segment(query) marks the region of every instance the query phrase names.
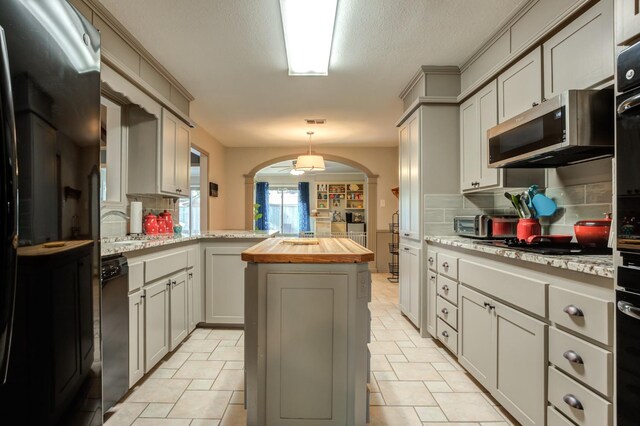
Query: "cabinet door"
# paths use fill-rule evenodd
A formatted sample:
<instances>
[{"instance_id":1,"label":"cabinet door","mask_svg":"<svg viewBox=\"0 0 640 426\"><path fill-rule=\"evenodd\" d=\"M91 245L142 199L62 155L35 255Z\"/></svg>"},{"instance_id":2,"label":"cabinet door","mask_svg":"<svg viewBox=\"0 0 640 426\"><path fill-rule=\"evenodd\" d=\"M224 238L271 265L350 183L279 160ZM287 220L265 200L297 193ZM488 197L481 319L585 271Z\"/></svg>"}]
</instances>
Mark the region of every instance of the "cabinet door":
<instances>
[{"instance_id":1,"label":"cabinet door","mask_svg":"<svg viewBox=\"0 0 640 426\"><path fill-rule=\"evenodd\" d=\"M189 182L190 174L190 130L188 126L179 121L176 130L176 153L175 157L176 161L175 167L177 192L181 195L186 197L190 196Z\"/></svg>"},{"instance_id":2,"label":"cabinet door","mask_svg":"<svg viewBox=\"0 0 640 426\"><path fill-rule=\"evenodd\" d=\"M144 311L145 319L145 372L149 371L168 353L170 344L169 333L169 290L171 283L168 279L163 279L151 285L144 289L145 299L145 307Z\"/></svg>"},{"instance_id":3,"label":"cabinet door","mask_svg":"<svg viewBox=\"0 0 640 426\"><path fill-rule=\"evenodd\" d=\"M426 316L426 323L427 331L431 336L436 337L436 325L437 313L436 309L437 295L437 275L434 271L429 271L427 276L426 287L427 298L426 299L426 312L422 312L423 316Z\"/></svg>"},{"instance_id":4,"label":"cabinet door","mask_svg":"<svg viewBox=\"0 0 640 426\"><path fill-rule=\"evenodd\" d=\"M144 301L143 292L141 291L129 296L129 388L132 388L143 376L145 371L144 366Z\"/></svg>"},{"instance_id":5,"label":"cabinet door","mask_svg":"<svg viewBox=\"0 0 640 426\"><path fill-rule=\"evenodd\" d=\"M241 258L242 247L210 247L205 249L206 264L205 269L206 278L205 289L206 300L205 304L206 314L205 322L215 324L244 324L244 271L246 264Z\"/></svg>"},{"instance_id":6,"label":"cabinet door","mask_svg":"<svg viewBox=\"0 0 640 426\"><path fill-rule=\"evenodd\" d=\"M187 317L188 331L189 333L195 329L196 321L194 315L194 278L193 269L188 270L187 289Z\"/></svg>"},{"instance_id":7,"label":"cabinet door","mask_svg":"<svg viewBox=\"0 0 640 426\"><path fill-rule=\"evenodd\" d=\"M298 426L307 425L346 425L348 392L347 373L349 295L348 290L350 282L347 274L331 274L275 273L267 274L266 293L266 367L268 377L266 387L266 424Z\"/></svg>"},{"instance_id":8,"label":"cabinet door","mask_svg":"<svg viewBox=\"0 0 640 426\"><path fill-rule=\"evenodd\" d=\"M176 168L177 160L176 156L178 143L177 138L177 131L179 126L178 119L167 111L163 109L162 116L161 160L161 191L173 194L178 194L177 172Z\"/></svg>"},{"instance_id":9,"label":"cabinet door","mask_svg":"<svg viewBox=\"0 0 640 426\"><path fill-rule=\"evenodd\" d=\"M481 151L480 146L480 134L478 120L477 101L477 97L474 96L463 103L460 107L460 125L461 157L461 191L475 189L480 180Z\"/></svg>"},{"instance_id":10,"label":"cabinet door","mask_svg":"<svg viewBox=\"0 0 640 426\"><path fill-rule=\"evenodd\" d=\"M182 272L175 275L171 278L170 295L170 345L169 350L172 351L184 340L188 333L187 286L188 276L186 272Z\"/></svg>"},{"instance_id":11,"label":"cabinet door","mask_svg":"<svg viewBox=\"0 0 640 426\"><path fill-rule=\"evenodd\" d=\"M479 172L479 187L484 188L499 185L500 171L495 168L489 168L488 163L488 142L487 131L491 128L497 125L498 113L498 106L497 81L494 80L478 92L475 97L477 106L479 133L478 166Z\"/></svg>"},{"instance_id":12,"label":"cabinet door","mask_svg":"<svg viewBox=\"0 0 640 426\"><path fill-rule=\"evenodd\" d=\"M544 97L549 99L568 89L584 89L613 78L614 70L613 13L613 0L601 0L554 36L543 45L544 65Z\"/></svg>"},{"instance_id":13,"label":"cabinet door","mask_svg":"<svg viewBox=\"0 0 640 426\"><path fill-rule=\"evenodd\" d=\"M411 268L410 249L408 246L400 245L399 250L399 304L401 312L408 316L410 309L411 273L410 268Z\"/></svg>"},{"instance_id":14,"label":"cabinet door","mask_svg":"<svg viewBox=\"0 0 640 426\"><path fill-rule=\"evenodd\" d=\"M637 0L615 0L616 14L616 43L619 45L630 45L640 34L640 7Z\"/></svg>"},{"instance_id":15,"label":"cabinet door","mask_svg":"<svg viewBox=\"0 0 640 426\"><path fill-rule=\"evenodd\" d=\"M525 314L496 302L492 302L495 325L494 340L491 346L495 351L495 364L497 368L495 379L496 392L492 394L522 425L545 425L546 401L545 395L546 387L545 373L547 362L547 352L545 344L547 331L547 325Z\"/></svg>"},{"instance_id":16,"label":"cabinet door","mask_svg":"<svg viewBox=\"0 0 640 426\"><path fill-rule=\"evenodd\" d=\"M420 327L420 286L421 282L420 277L420 261L421 249L415 248L411 248L409 251L410 284L409 307L409 312L408 317L416 327Z\"/></svg>"},{"instance_id":17,"label":"cabinet door","mask_svg":"<svg viewBox=\"0 0 640 426\"><path fill-rule=\"evenodd\" d=\"M409 124L409 155L410 181L409 185L410 205L410 217L409 238L416 240L420 240L420 229L421 213L420 209L421 203L421 183L420 160L421 153L420 144L420 124L419 115L416 114Z\"/></svg>"},{"instance_id":18,"label":"cabinet door","mask_svg":"<svg viewBox=\"0 0 640 426\"><path fill-rule=\"evenodd\" d=\"M541 48L537 48L498 76L498 100L499 122L503 122L531 108L535 104L541 103L542 87Z\"/></svg>"},{"instance_id":19,"label":"cabinet door","mask_svg":"<svg viewBox=\"0 0 640 426\"><path fill-rule=\"evenodd\" d=\"M494 388L495 378L495 354L491 347L493 341L492 316L489 306L492 304L492 300L460 284L459 293L459 316L458 320L459 332L458 361L484 386L490 390Z\"/></svg>"},{"instance_id":20,"label":"cabinet door","mask_svg":"<svg viewBox=\"0 0 640 426\"><path fill-rule=\"evenodd\" d=\"M409 144L409 123L405 123L400 129L399 134L399 176L400 183L399 202L399 229L401 234L407 237L410 235L410 168L408 144Z\"/></svg>"}]
</instances>

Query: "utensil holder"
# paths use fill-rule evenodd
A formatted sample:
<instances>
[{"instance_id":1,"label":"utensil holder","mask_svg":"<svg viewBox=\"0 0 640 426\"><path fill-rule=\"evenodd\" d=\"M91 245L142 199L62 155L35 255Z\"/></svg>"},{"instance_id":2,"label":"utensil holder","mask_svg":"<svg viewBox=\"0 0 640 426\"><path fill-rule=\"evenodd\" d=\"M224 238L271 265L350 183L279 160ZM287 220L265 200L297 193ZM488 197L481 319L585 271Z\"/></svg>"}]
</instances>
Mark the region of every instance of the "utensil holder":
<instances>
[{"instance_id":1,"label":"utensil holder","mask_svg":"<svg viewBox=\"0 0 640 426\"><path fill-rule=\"evenodd\" d=\"M526 240L529 236L534 235L541 235L541 226L539 220L536 218L520 218L517 225L517 240Z\"/></svg>"}]
</instances>

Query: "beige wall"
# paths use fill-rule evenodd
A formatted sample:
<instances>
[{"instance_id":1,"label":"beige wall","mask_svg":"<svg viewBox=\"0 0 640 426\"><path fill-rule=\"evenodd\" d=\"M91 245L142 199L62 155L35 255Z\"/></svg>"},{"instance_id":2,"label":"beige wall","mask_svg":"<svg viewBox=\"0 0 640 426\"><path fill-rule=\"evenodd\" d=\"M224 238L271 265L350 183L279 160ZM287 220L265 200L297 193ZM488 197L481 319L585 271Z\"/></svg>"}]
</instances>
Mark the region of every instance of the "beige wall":
<instances>
[{"instance_id":1,"label":"beige wall","mask_svg":"<svg viewBox=\"0 0 640 426\"><path fill-rule=\"evenodd\" d=\"M221 186L220 191L227 193L226 204L227 228L232 229L242 229L244 225L244 196L245 184L244 175L249 173L252 169L263 162L290 154L292 159L301 153L301 148L229 148L225 149L226 189ZM350 159L368 168L373 173L378 175L377 229L388 229L388 224L391 220L391 216L398 208L397 200L391 192L391 188L398 185L398 147L376 148L336 148L320 147L316 151L321 154L328 154ZM380 200L385 200L385 207L380 207Z\"/></svg>"},{"instance_id":2,"label":"beige wall","mask_svg":"<svg viewBox=\"0 0 640 426\"><path fill-rule=\"evenodd\" d=\"M229 229L227 222L227 210L225 204L229 200L231 192L229 192L226 183L225 147L201 127L197 127L191 132L192 144L205 152L209 155L208 181L219 184L219 197L209 197L207 191L207 196L209 203L209 230L220 229Z\"/></svg>"}]
</instances>

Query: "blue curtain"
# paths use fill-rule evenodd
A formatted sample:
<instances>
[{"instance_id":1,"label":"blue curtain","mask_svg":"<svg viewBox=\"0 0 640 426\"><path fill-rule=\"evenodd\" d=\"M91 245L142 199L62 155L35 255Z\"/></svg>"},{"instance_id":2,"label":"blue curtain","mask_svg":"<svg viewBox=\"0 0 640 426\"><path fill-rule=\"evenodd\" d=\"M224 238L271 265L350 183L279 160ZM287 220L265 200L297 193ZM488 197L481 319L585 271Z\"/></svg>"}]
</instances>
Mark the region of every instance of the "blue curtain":
<instances>
[{"instance_id":1,"label":"blue curtain","mask_svg":"<svg viewBox=\"0 0 640 426\"><path fill-rule=\"evenodd\" d=\"M256 184L256 202L259 206L257 210L258 213L262 213L262 217L255 221L255 228L258 230L268 230L268 219L267 215L268 209L268 198L269 184L266 182L260 182Z\"/></svg>"},{"instance_id":2,"label":"blue curtain","mask_svg":"<svg viewBox=\"0 0 640 426\"><path fill-rule=\"evenodd\" d=\"M306 231L310 231L309 208L309 182L298 182L299 200L298 208L299 224L299 231L302 232Z\"/></svg>"}]
</instances>

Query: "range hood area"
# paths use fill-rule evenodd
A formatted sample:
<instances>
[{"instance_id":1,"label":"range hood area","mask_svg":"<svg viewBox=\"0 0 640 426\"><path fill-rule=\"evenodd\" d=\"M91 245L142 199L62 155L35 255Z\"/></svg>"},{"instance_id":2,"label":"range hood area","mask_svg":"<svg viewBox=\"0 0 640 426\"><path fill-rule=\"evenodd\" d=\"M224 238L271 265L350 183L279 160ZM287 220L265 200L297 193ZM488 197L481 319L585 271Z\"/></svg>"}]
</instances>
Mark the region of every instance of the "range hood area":
<instances>
[{"instance_id":1,"label":"range hood area","mask_svg":"<svg viewBox=\"0 0 640 426\"><path fill-rule=\"evenodd\" d=\"M608 88L600 90L568 90L488 130L488 157L489 167L496 168L553 168L571 165L613 156L614 152L614 98L613 89Z\"/></svg>"}]
</instances>

